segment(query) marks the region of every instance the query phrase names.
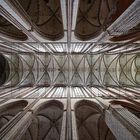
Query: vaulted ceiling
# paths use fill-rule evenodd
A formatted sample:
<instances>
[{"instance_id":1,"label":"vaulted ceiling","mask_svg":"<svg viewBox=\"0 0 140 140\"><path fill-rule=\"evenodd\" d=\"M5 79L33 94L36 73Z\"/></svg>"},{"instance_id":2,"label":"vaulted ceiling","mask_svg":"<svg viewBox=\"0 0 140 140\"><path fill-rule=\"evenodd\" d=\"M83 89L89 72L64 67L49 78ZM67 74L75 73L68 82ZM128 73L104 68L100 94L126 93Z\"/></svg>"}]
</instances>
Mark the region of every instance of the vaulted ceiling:
<instances>
[{"instance_id":1,"label":"vaulted ceiling","mask_svg":"<svg viewBox=\"0 0 140 140\"><path fill-rule=\"evenodd\" d=\"M134 39L132 42L140 41L138 37L140 29L139 18L139 2L132 0L71 0L66 1L62 0L27 0L26 2L23 0L6 0L8 1L2 0L0 9L1 11L0 23L1 27L1 34L5 34L5 33L9 34L9 38L12 38L11 42L17 42L20 40L26 42L39 42L37 43L44 42L64 42L68 44L67 51L68 51L71 43L80 42L89 42L91 46L93 42L97 43L103 43L107 42L112 43L116 42L119 43L123 41L123 43ZM3 43L5 38L1 36L1 40ZM129 24L125 28L124 24ZM101 38L105 35L105 39ZM129 13L131 10L131 14ZM108 35L105 34L108 33Z\"/></svg>"},{"instance_id":2,"label":"vaulted ceiling","mask_svg":"<svg viewBox=\"0 0 140 140\"><path fill-rule=\"evenodd\" d=\"M107 86L139 86L140 81L139 74L140 69L139 64L140 40L140 1L128 0L66 0L27 0L25 3L25 0L2 0L0 3L0 10L1 14L0 19L0 50L2 54L1 57L5 59L5 64L1 62L1 64L6 66L5 74L0 84L5 86L30 85L70 85Z\"/></svg>"}]
</instances>

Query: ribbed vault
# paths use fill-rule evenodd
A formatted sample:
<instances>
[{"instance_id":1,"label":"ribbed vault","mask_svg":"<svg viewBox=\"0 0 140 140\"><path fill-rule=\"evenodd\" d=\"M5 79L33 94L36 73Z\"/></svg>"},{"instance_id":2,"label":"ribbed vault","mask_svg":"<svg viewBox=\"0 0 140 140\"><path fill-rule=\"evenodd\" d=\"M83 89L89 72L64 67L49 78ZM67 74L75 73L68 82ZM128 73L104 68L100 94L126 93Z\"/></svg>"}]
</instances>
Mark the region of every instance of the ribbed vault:
<instances>
[{"instance_id":1,"label":"ribbed vault","mask_svg":"<svg viewBox=\"0 0 140 140\"><path fill-rule=\"evenodd\" d=\"M107 126L104 120L104 113L101 109L97 104L90 101L84 100L78 102L75 108L76 114L76 119L78 132L79 136L79 140L112 140L116 140L112 133Z\"/></svg>"},{"instance_id":2,"label":"ribbed vault","mask_svg":"<svg viewBox=\"0 0 140 140\"><path fill-rule=\"evenodd\" d=\"M2 132L2 129L1 128L9 122L14 116L18 115L18 113L20 113L28 104L29 103L23 100L20 101L12 102L2 106L0 109L0 128Z\"/></svg>"},{"instance_id":3,"label":"ribbed vault","mask_svg":"<svg viewBox=\"0 0 140 140\"><path fill-rule=\"evenodd\" d=\"M13 140L19 139L24 140L79 140L104 140L129 139L133 140L140 137L140 119L139 121L140 113L140 58L140 0L0 0L0 139Z\"/></svg>"},{"instance_id":4,"label":"ribbed vault","mask_svg":"<svg viewBox=\"0 0 140 140\"><path fill-rule=\"evenodd\" d=\"M109 25L110 25L131 5L134 0L104 0L80 0L79 4L77 20L76 22L75 35L82 40L86 40L91 39L96 37L100 34L105 30L106 30Z\"/></svg>"},{"instance_id":5,"label":"ribbed vault","mask_svg":"<svg viewBox=\"0 0 140 140\"><path fill-rule=\"evenodd\" d=\"M4 36L10 39L18 40L21 41L25 41L28 37L20 30L13 25L3 17L0 15L0 33Z\"/></svg>"},{"instance_id":6,"label":"ribbed vault","mask_svg":"<svg viewBox=\"0 0 140 140\"><path fill-rule=\"evenodd\" d=\"M139 54L114 54L92 55L74 54L70 56L64 54L52 55L45 53L37 54L29 53L25 53L17 54L11 53L13 54L6 54L4 55L8 63L10 68L9 75L5 81L3 86L7 87L12 86L33 86L35 85L40 86L61 85L65 86L69 85L74 86L80 86L84 85L91 86L115 86L122 87L126 86L139 87L140 83L139 72L139 66L140 58ZM69 60L69 65L68 63Z\"/></svg>"},{"instance_id":7,"label":"ribbed vault","mask_svg":"<svg viewBox=\"0 0 140 140\"><path fill-rule=\"evenodd\" d=\"M19 4L25 10L28 17L33 23L34 27L36 31L37 32L43 37L47 38L51 40L57 40L62 38L64 34L62 18L62 14L61 9L60 0L26 0L19 0L15 1L16 0L12 1L15 6L17 6ZM18 6L17 8L19 8Z\"/></svg>"},{"instance_id":8,"label":"ribbed vault","mask_svg":"<svg viewBox=\"0 0 140 140\"><path fill-rule=\"evenodd\" d=\"M40 107L37 111L34 117L34 119L28 129L24 135L21 139L22 140L55 140L60 140L61 130L62 123L63 109L63 104L58 101L53 101L53 100L41 106Z\"/></svg>"}]
</instances>

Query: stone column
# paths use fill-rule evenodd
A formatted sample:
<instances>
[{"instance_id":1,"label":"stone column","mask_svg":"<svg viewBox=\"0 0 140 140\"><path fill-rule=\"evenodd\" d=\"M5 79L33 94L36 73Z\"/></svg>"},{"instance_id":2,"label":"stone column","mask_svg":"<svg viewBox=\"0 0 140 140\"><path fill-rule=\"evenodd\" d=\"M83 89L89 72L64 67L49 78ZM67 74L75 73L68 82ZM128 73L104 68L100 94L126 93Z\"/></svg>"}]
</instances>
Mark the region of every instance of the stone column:
<instances>
[{"instance_id":1,"label":"stone column","mask_svg":"<svg viewBox=\"0 0 140 140\"><path fill-rule=\"evenodd\" d=\"M13 124L13 127L3 136L2 140L19 140L23 135L26 131L30 125L32 121L32 112L28 112L15 124Z\"/></svg>"},{"instance_id":2,"label":"stone column","mask_svg":"<svg viewBox=\"0 0 140 140\"><path fill-rule=\"evenodd\" d=\"M106 110L105 113L105 119L106 123L114 135L118 140L139 140L140 138L140 119L138 118L126 109L119 105L112 105L114 106L110 106L109 110Z\"/></svg>"}]
</instances>

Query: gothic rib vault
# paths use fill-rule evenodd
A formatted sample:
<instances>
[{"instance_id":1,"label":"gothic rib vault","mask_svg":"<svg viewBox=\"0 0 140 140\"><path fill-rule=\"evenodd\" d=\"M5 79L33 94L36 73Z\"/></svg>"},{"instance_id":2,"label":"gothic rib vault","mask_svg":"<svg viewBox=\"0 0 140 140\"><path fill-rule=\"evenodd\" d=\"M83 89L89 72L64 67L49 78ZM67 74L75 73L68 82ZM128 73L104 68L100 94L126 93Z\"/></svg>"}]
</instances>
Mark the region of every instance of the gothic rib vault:
<instances>
[{"instance_id":1,"label":"gothic rib vault","mask_svg":"<svg viewBox=\"0 0 140 140\"><path fill-rule=\"evenodd\" d=\"M3 140L93 140L140 140L140 0L0 0L0 139Z\"/></svg>"}]
</instances>

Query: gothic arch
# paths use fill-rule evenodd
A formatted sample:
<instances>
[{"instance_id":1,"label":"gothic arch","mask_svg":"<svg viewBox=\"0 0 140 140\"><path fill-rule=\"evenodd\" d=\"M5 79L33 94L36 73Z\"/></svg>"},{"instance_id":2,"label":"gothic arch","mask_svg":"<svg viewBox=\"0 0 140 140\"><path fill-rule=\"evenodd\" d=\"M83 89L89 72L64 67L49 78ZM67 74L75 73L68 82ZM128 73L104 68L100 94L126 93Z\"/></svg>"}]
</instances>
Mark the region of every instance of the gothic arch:
<instances>
[{"instance_id":1,"label":"gothic arch","mask_svg":"<svg viewBox=\"0 0 140 140\"><path fill-rule=\"evenodd\" d=\"M7 38L14 40L24 41L27 40L28 37L20 30L17 28L6 19L0 15L0 34L1 34Z\"/></svg>"},{"instance_id":2,"label":"gothic arch","mask_svg":"<svg viewBox=\"0 0 140 140\"><path fill-rule=\"evenodd\" d=\"M18 54L15 53L11 55L9 54L4 54L4 56L8 63L9 67L9 75L4 85L6 87L10 87L8 86L12 87L18 85L18 84L20 81L23 75L21 74L23 74L22 69L23 69L23 65L20 58ZM20 69L21 71L18 70Z\"/></svg>"},{"instance_id":3,"label":"gothic arch","mask_svg":"<svg viewBox=\"0 0 140 140\"><path fill-rule=\"evenodd\" d=\"M14 117L25 108L28 104L28 102L24 100L19 100L21 101L17 101L5 104L6 105L1 106L0 111L0 129L5 125Z\"/></svg>"},{"instance_id":4,"label":"gothic arch","mask_svg":"<svg viewBox=\"0 0 140 140\"><path fill-rule=\"evenodd\" d=\"M36 32L40 34L42 36L51 40L56 40L60 39L64 36L64 32L62 18L61 7L60 0L24 0L12 0L13 5L17 7L20 12L22 8L24 11L24 17L26 14L26 18L30 20L29 21L33 23L33 25L32 25Z\"/></svg>"},{"instance_id":5,"label":"gothic arch","mask_svg":"<svg viewBox=\"0 0 140 140\"><path fill-rule=\"evenodd\" d=\"M75 110L77 126L78 136L79 134L79 140L111 140L109 139L114 140L116 139L112 133L107 126L104 120L104 112L100 105L94 102L86 100L82 100L82 101L77 102L75 106Z\"/></svg>"},{"instance_id":6,"label":"gothic arch","mask_svg":"<svg viewBox=\"0 0 140 140\"><path fill-rule=\"evenodd\" d=\"M58 140L60 139L61 131L62 121L63 113L63 109L64 107L62 103L58 101L54 100L52 100L47 102L46 102L39 105L35 111L34 118L31 124L27 130L26 132L21 139L22 140L28 139L29 140L43 140L48 139L46 140L51 140L53 139Z\"/></svg>"},{"instance_id":7,"label":"gothic arch","mask_svg":"<svg viewBox=\"0 0 140 140\"><path fill-rule=\"evenodd\" d=\"M10 70L8 62L6 58L1 54L0 55L0 86L2 86L7 80L9 76L10 72Z\"/></svg>"},{"instance_id":8,"label":"gothic arch","mask_svg":"<svg viewBox=\"0 0 140 140\"><path fill-rule=\"evenodd\" d=\"M82 40L88 40L96 37L100 34L120 16L132 3L134 0L96 0L80 0L79 3L78 15L77 18L75 32L76 37L77 37Z\"/></svg>"}]
</instances>

